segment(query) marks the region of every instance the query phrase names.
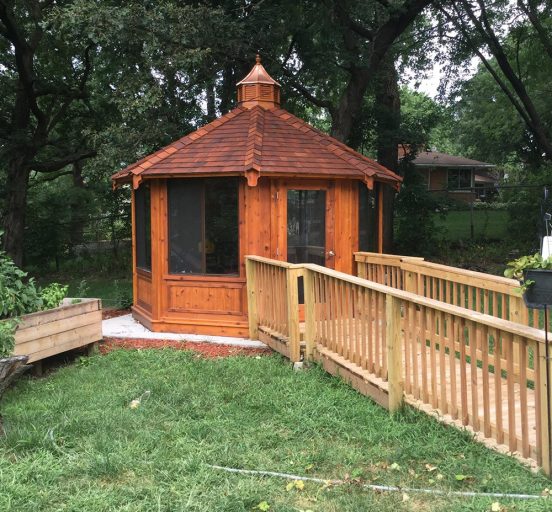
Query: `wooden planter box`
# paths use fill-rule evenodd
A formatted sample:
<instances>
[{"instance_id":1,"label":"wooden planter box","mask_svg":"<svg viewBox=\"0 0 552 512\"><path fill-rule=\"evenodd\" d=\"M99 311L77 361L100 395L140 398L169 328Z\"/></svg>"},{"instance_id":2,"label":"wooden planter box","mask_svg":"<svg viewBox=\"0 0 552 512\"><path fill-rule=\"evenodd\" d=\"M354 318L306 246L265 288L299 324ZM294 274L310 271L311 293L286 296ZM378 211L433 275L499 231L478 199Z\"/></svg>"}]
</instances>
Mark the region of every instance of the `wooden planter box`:
<instances>
[{"instance_id":1,"label":"wooden planter box","mask_svg":"<svg viewBox=\"0 0 552 512\"><path fill-rule=\"evenodd\" d=\"M71 304L71 299L65 299L63 305L57 308L34 313L22 316L15 335L15 344L14 355L27 355L29 364L63 352L95 343L102 339L102 322L101 303L100 299L81 299L79 303Z\"/></svg>"}]
</instances>

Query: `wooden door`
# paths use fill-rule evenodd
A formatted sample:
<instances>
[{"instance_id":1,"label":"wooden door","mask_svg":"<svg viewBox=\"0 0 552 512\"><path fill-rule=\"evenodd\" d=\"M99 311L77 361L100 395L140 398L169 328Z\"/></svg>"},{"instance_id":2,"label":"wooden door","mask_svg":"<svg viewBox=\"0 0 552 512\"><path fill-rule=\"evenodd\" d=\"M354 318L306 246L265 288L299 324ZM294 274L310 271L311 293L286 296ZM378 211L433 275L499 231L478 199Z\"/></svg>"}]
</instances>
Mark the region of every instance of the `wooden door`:
<instances>
[{"instance_id":1,"label":"wooden door","mask_svg":"<svg viewBox=\"0 0 552 512\"><path fill-rule=\"evenodd\" d=\"M285 215L283 219L285 227L284 253L287 261L291 263L312 263L328 267L334 268L335 255L333 245L334 241L333 222L333 216L331 210L331 197L333 197L333 191L327 183L312 184L288 182L282 187Z\"/></svg>"}]
</instances>

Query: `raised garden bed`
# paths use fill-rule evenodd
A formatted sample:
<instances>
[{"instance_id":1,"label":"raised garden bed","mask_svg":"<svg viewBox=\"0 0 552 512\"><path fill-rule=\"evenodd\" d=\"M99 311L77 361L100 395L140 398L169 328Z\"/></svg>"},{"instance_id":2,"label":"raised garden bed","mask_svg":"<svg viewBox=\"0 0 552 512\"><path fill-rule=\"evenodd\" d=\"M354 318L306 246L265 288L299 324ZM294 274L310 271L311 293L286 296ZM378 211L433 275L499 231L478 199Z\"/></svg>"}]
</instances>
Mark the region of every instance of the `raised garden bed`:
<instances>
[{"instance_id":1,"label":"raised garden bed","mask_svg":"<svg viewBox=\"0 0 552 512\"><path fill-rule=\"evenodd\" d=\"M81 347L93 345L102 339L102 315L100 299L81 299L76 303L72 303L75 299L64 299L62 305L56 308L29 314L22 316L15 335L15 347L12 355L28 355L28 362L32 363L60 353Z\"/></svg>"}]
</instances>

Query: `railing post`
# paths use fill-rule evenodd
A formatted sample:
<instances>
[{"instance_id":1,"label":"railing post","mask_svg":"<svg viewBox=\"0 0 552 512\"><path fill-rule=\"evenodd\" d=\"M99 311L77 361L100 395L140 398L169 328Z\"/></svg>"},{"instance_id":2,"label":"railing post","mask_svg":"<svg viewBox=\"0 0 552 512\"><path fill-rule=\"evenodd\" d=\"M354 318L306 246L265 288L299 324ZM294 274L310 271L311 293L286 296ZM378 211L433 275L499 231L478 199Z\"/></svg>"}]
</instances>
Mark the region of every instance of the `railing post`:
<instances>
[{"instance_id":1,"label":"railing post","mask_svg":"<svg viewBox=\"0 0 552 512\"><path fill-rule=\"evenodd\" d=\"M313 354L315 343L316 326L315 323L315 309L314 274L312 270L303 268L304 292L305 324L305 360L308 361L313 359Z\"/></svg>"},{"instance_id":2,"label":"railing post","mask_svg":"<svg viewBox=\"0 0 552 512\"><path fill-rule=\"evenodd\" d=\"M551 369L552 365L549 360L547 362L546 343L544 342L537 343L538 351L539 380L540 384L539 394L540 422L541 422L540 429L541 438L540 441L541 448L540 453L542 461L541 465L545 473L550 477L552 473L551 460L550 430L552 427L552 418L550 415L550 400L552 400L552 393L549 387L549 383L552 382L552 374Z\"/></svg>"},{"instance_id":3,"label":"railing post","mask_svg":"<svg viewBox=\"0 0 552 512\"><path fill-rule=\"evenodd\" d=\"M356 258L357 270L357 276L360 278L367 279L367 263L365 258L362 259L362 261L360 256L356 255L355 260Z\"/></svg>"},{"instance_id":4,"label":"railing post","mask_svg":"<svg viewBox=\"0 0 552 512\"><path fill-rule=\"evenodd\" d=\"M411 271L404 271L404 287L403 289L408 292L414 293L418 294L417 287L417 274Z\"/></svg>"},{"instance_id":5,"label":"railing post","mask_svg":"<svg viewBox=\"0 0 552 512\"><path fill-rule=\"evenodd\" d=\"M287 282L286 290L287 296L287 315L289 342L289 357L292 362L300 362L300 336L299 313L298 286L298 277L303 274L303 268L286 268Z\"/></svg>"},{"instance_id":6,"label":"railing post","mask_svg":"<svg viewBox=\"0 0 552 512\"><path fill-rule=\"evenodd\" d=\"M387 352L388 386L389 410L392 414L403 406L404 386L402 359L401 319L401 303L399 299L391 295L386 295L386 344Z\"/></svg>"},{"instance_id":7,"label":"railing post","mask_svg":"<svg viewBox=\"0 0 552 512\"><path fill-rule=\"evenodd\" d=\"M256 269L256 263L250 259L246 258L245 264L246 268L246 277L248 312L249 335L250 339L258 340L258 314L257 301L256 278L255 267Z\"/></svg>"}]
</instances>

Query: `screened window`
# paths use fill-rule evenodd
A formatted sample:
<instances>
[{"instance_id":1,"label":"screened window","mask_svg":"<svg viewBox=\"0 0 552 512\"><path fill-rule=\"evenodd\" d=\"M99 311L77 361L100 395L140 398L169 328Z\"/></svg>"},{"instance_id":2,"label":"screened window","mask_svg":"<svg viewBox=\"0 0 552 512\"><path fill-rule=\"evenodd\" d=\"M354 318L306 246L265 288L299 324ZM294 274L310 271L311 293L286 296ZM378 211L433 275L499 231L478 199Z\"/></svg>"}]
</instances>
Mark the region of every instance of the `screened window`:
<instances>
[{"instance_id":1,"label":"screened window","mask_svg":"<svg viewBox=\"0 0 552 512\"><path fill-rule=\"evenodd\" d=\"M199 274L238 275L239 262L238 211L238 180L233 178L223 179L177 179L168 181L169 241L169 272L176 274Z\"/></svg>"},{"instance_id":2,"label":"screened window","mask_svg":"<svg viewBox=\"0 0 552 512\"><path fill-rule=\"evenodd\" d=\"M146 270L151 271L151 221L150 198L150 188L148 184L143 184L134 192L135 204L135 232L136 254L136 263L137 267Z\"/></svg>"},{"instance_id":3,"label":"screened window","mask_svg":"<svg viewBox=\"0 0 552 512\"><path fill-rule=\"evenodd\" d=\"M448 169L448 189L453 190L462 189L466 189L471 188L472 184L472 169Z\"/></svg>"},{"instance_id":4,"label":"screened window","mask_svg":"<svg viewBox=\"0 0 552 512\"><path fill-rule=\"evenodd\" d=\"M372 190L368 189L365 184L359 182L359 250L367 252L377 252L378 248L378 188L379 184L375 184Z\"/></svg>"}]
</instances>

